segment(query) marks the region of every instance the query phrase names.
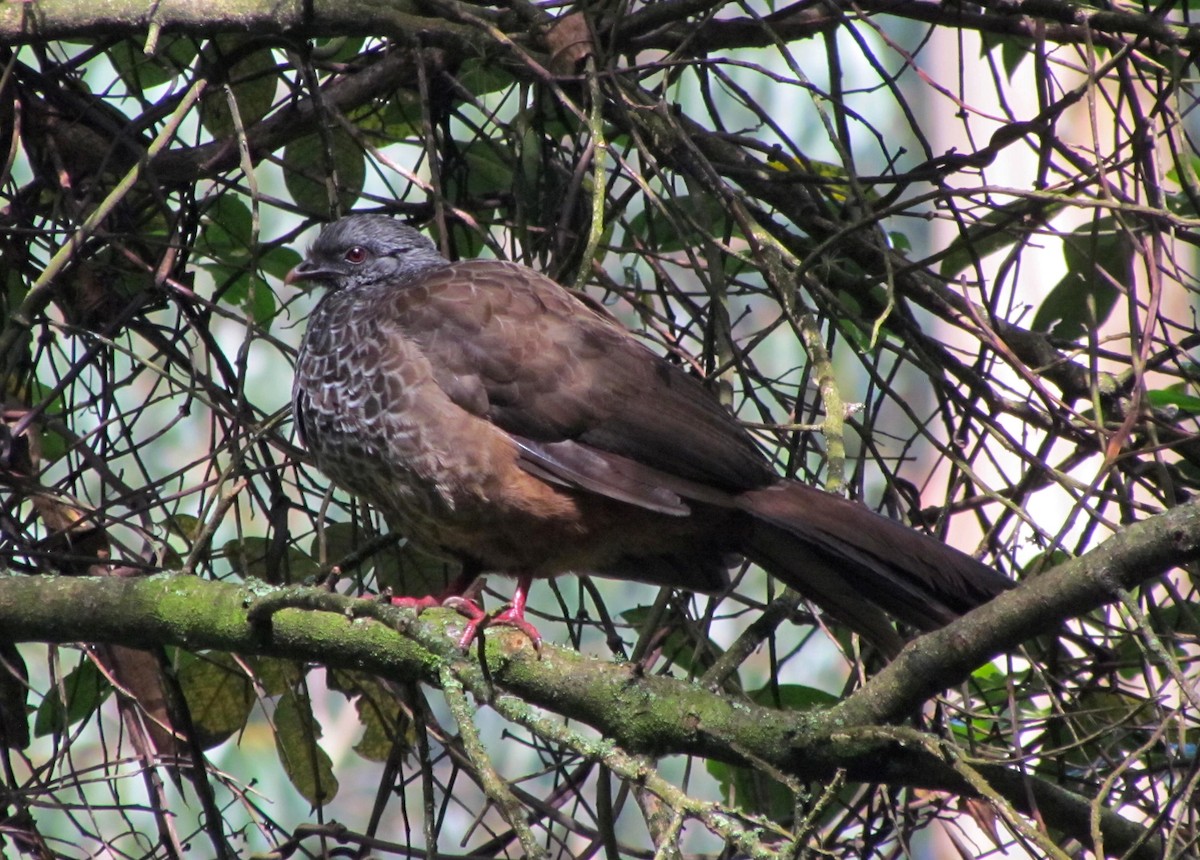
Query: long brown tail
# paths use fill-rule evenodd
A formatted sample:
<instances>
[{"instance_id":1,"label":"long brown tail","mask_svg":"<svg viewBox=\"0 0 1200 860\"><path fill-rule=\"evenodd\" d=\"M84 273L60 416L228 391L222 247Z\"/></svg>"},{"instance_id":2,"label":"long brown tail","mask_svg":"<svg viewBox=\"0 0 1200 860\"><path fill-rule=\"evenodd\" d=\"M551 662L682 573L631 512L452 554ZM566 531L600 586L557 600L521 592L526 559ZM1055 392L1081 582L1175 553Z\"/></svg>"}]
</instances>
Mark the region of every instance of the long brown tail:
<instances>
[{"instance_id":1,"label":"long brown tail","mask_svg":"<svg viewBox=\"0 0 1200 860\"><path fill-rule=\"evenodd\" d=\"M785 481L765 489L746 492L737 498L737 506L750 515L753 523L745 554L835 617L890 651L896 650L901 640L880 610L923 630L936 629L1011 587L1013 582L975 559L935 539L878 514L861 505L796 482Z\"/></svg>"}]
</instances>

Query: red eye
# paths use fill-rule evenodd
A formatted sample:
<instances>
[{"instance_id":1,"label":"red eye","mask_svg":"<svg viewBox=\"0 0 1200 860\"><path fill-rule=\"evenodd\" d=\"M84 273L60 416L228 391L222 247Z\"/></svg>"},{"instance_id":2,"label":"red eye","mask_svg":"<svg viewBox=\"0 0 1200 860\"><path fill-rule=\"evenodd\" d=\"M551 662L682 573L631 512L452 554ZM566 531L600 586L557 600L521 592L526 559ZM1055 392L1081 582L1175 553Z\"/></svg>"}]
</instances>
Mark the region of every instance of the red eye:
<instances>
[{"instance_id":1,"label":"red eye","mask_svg":"<svg viewBox=\"0 0 1200 860\"><path fill-rule=\"evenodd\" d=\"M362 263L368 258L368 251L362 246L353 246L346 251L344 257L347 262L357 265Z\"/></svg>"}]
</instances>

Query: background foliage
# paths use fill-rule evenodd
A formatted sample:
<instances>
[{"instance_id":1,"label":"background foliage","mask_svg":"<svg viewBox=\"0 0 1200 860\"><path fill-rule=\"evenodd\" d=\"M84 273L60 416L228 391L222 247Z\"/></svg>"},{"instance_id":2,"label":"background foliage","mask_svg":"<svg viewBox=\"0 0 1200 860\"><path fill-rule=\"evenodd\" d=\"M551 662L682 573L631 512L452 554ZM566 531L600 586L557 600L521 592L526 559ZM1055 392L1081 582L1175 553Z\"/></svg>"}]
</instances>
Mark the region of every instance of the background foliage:
<instances>
[{"instance_id":1,"label":"background foliage","mask_svg":"<svg viewBox=\"0 0 1200 860\"><path fill-rule=\"evenodd\" d=\"M4 422L0 430L0 545L10 577L0 581L0 842L40 856L180 856L188 845L223 857L252 850L458 851L573 856L994 854L1187 856L1197 843L1196 589L1186 528L1130 529L1189 500L1199 479L1194 254L1198 217L1193 32L1185 4L1132 9L1044 0L1001 4L674 2L303 4L77 4L32 1L0 4L0 256ZM404 627L425 658L371 666L320 636L345 605L306 590L281 593L310 607L295 640L239 638L200 607L242 611L213 583L250 584L245 601L340 571L339 592L434 590L447 571L387 534L369 509L329 487L296 447L287 406L295 347L314 297L282 285L317 223L349 210L390 213L426 225L448 255L514 258L588 292L716 390L760 435L782 472L861 498L1026 580L1101 546L1024 604L1007 603L867 684L875 659L751 568L722 602L569 577L535 591L534 616L549 640L603 658L598 668L551 647L540 662L499 631L487 638L493 673L441 646L450 636ZM762 706L760 726L733 723L708 746L672 734L706 707L683 686L654 688L642 705L608 709L583 686L619 678L625 691L658 676L700 680L715 697ZM859 715L825 734L827 755L753 756L752 732L776 725L790 743L827 713ZM187 601L145 605L143 576L166 571L200 579L186 636ZM46 599L27 599L34 576Z\"/></svg>"}]
</instances>

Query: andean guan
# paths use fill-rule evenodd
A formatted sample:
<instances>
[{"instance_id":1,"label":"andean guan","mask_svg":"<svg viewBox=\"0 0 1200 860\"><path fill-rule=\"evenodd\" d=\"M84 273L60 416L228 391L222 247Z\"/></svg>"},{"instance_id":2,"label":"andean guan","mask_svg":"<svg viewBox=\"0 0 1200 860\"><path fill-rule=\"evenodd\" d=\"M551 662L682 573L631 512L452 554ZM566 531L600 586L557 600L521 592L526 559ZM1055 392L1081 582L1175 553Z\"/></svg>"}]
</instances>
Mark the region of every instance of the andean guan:
<instances>
[{"instance_id":1,"label":"andean guan","mask_svg":"<svg viewBox=\"0 0 1200 860\"><path fill-rule=\"evenodd\" d=\"M293 407L299 434L320 469L341 487L379 507L392 527L429 552L461 562L463 574L440 598L395 600L422 608L463 594L477 575L492 571L518 577L512 604L490 619L470 601L455 601L471 619L461 641L467 645L482 623L515 625L540 640L523 613L531 580L574 571L711 593L727 588L731 556L747 557L891 654L902 642L882 611L922 630L934 630L1011 586L1009 579L954 548L848 500L779 476L742 426L694 377L646 348L619 324L550 279L520 264L488 260L447 261L418 231L387 216L358 214L328 224L287 280L313 282L327 289L309 320L294 372Z\"/></svg>"}]
</instances>

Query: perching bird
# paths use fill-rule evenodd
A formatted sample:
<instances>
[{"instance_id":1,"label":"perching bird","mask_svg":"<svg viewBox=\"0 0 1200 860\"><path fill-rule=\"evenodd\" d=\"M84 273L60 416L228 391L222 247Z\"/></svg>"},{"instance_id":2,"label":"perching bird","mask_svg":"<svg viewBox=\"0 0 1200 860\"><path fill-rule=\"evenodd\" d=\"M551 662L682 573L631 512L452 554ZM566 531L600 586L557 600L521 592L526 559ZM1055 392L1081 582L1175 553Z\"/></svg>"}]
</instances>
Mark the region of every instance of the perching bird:
<instances>
[{"instance_id":1,"label":"perching bird","mask_svg":"<svg viewBox=\"0 0 1200 860\"><path fill-rule=\"evenodd\" d=\"M538 636L522 614L531 580L575 571L711 593L727 588L731 556L747 556L847 625L894 653L902 641L880 609L922 630L936 629L1012 585L1007 578L962 552L848 500L779 476L738 421L694 377L650 351L618 324L552 280L522 265L483 259L450 263L417 231L386 216L352 215L328 225L286 281L310 281L328 288L310 318L297 361L292 401L298 432L317 464L335 483L380 508L392 526L427 551L462 562L464 572L444 598L460 596L478 574L492 571L518 577L511 606L489 620L468 601L467 644L481 623L510 623Z\"/></svg>"}]
</instances>

